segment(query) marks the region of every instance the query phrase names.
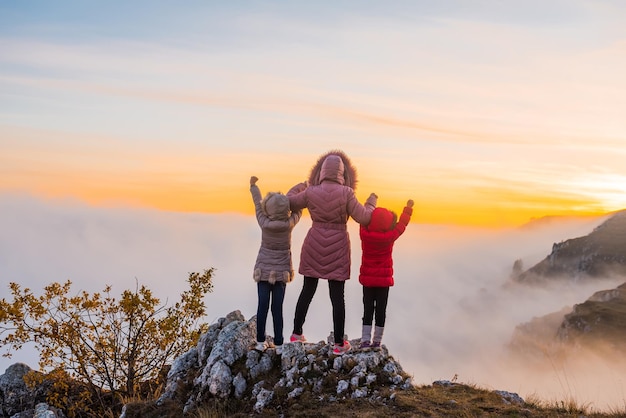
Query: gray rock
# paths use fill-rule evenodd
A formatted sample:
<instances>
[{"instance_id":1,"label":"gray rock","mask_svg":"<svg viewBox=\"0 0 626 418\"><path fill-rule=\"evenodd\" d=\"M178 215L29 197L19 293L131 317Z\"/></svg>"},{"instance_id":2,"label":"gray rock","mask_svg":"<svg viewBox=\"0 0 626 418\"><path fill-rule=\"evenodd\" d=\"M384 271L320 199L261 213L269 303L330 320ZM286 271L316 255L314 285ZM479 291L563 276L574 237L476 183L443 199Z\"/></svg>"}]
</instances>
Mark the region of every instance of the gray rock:
<instances>
[{"instance_id":1,"label":"gray rock","mask_svg":"<svg viewBox=\"0 0 626 418\"><path fill-rule=\"evenodd\" d=\"M260 392L262 390L265 383L265 382L266 381L262 380L258 382L253 386L252 395L255 399L256 398Z\"/></svg>"},{"instance_id":2,"label":"gray rock","mask_svg":"<svg viewBox=\"0 0 626 418\"><path fill-rule=\"evenodd\" d=\"M233 379L231 371L227 364L220 360L211 367L211 370L209 380L207 384L209 392L213 395L221 398L225 398L229 396Z\"/></svg>"},{"instance_id":3,"label":"gray rock","mask_svg":"<svg viewBox=\"0 0 626 418\"><path fill-rule=\"evenodd\" d=\"M380 402L380 388L389 383L393 384L390 388L396 391L412 387L410 378L402 371L402 367L390 356L386 347L378 351L361 351L355 348L342 356L334 356L330 351L330 345L323 341L316 343L284 343L279 357L273 349L260 352L253 349L256 335L256 317L247 321L236 311L214 323L199 340L196 348L175 361L168 376L166 388L178 388L171 397L179 397L178 401L185 404L183 411L189 413L209 397L226 398L230 396L242 400L249 392L254 403L253 412L259 412L266 408L280 396L279 402L297 398L306 392L315 393L319 398L329 402L347 398L367 398L374 402ZM194 366L194 354L198 360Z\"/></svg>"},{"instance_id":4,"label":"gray rock","mask_svg":"<svg viewBox=\"0 0 626 418\"><path fill-rule=\"evenodd\" d=\"M227 365L231 365L245 354L246 354L256 338L256 322L244 322L233 320L221 330L208 358L206 362L205 369L210 369L214 363L220 360L224 361Z\"/></svg>"},{"instance_id":5,"label":"gray rock","mask_svg":"<svg viewBox=\"0 0 626 418\"><path fill-rule=\"evenodd\" d=\"M377 375L373 373L371 373L367 375L366 379L366 383L368 386L376 382L377 380Z\"/></svg>"},{"instance_id":6,"label":"gray rock","mask_svg":"<svg viewBox=\"0 0 626 418\"><path fill-rule=\"evenodd\" d=\"M390 374L394 375L398 374L401 370L402 369L399 369L395 363L396 362L391 361L391 362L386 363L383 368L384 371Z\"/></svg>"},{"instance_id":7,"label":"gray rock","mask_svg":"<svg viewBox=\"0 0 626 418\"><path fill-rule=\"evenodd\" d=\"M236 310L231 312L223 319L221 321L223 325L221 326L223 327L227 326L229 324L234 321L240 322L244 322L245 321L245 317L243 315L239 310ZM249 321L256 323L256 317L252 317Z\"/></svg>"},{"instance_id":8,"label":"gray rock","mask_svg":"<svg viewBox=\"0 0 626 418\"><path fill-rule=\"evenodd\" d=\"M179 387L180 382L191 372L189 371L197 368L198 351L197 348L192 348L186 353L176 359L173 363L168 374L165 389L157 401L157 405L161 405L165 400L172 399Z\"/></svg>"},{"instance_id":9,"label":"gray rock","mask_svg":"<svg viewBox=\"0 0 626 418\"><path fill-rule=\"evenodd\" d=\"M198 341L196 347L198 354L198 362L197 366L200 367L207 362L205 361L209 356L222 328L220 326L218 322L214 324L210 325L208 331L201 336Z\"/></svg>"},{"instance_id":10,"label":"gray rock","mask_svg":"<svg viewBox=\"0 0 626 418\"><path fill-rule=\"evenodd\" d=\"M346 380L340 380L337 385L336 393L339 395L340 394L348 390L349 386L349 382Z\"/></svg>"},{"instance_id":11,"label":"gray rock","mask_svg":"<svg viewBox=\"0 0 626 418\"><path fill-rule=\"evenodd\" d=\"M269 372L273 367L273 359L275 356L275 351L270 352L266 352L261 355L260 359L256 365L249 369L251 378L254 379Z\"/></svg>"},{"instance_id":12,"label":"gray rock","mask_svg":"<svg viewBox=\"0 0 626 418\"><path fill-rule=\"evenodd\" d=\"M340 371L343 366L343 357L339 356L337 357L335 357L333 361L333 369L336 371Z\"/></svg>"},{"instance_id":13,"label":"gray rock","mask_svg":"<svg viewBox=\"0 0 626 418\"><path fill-rule=\"evenodd\" d=\"M241 372L237 374L233 380L234 392L234 394L237 399L241 399L243 396L247 388L247 382L246 380L243 376Z\"/></svg>"},{"instance_id":14,"label":"gray rock","mask_svg":"<svg viewBox=\"0 0 626 418\"><path fill-rule=\"evenodd\" d=\"M198 350L194 347L181 356L174 360L170 369L167 376L168 380L174 377L178 377L186 373L188 370L196 365L198 361Z\"/></svg>"},{"instance_id":15,"label":"gray rock","mask_svg":"<svg viewBox=\"0 0 626 418\"><path fill-rule=\"evenodd\" d=\"M354 390L351 397L356 399L357 398L362 398L367 397L368 393L367 389L365 388L358 388Z\"/></svg>"},{"instance_id":16,"label":"gray rock","mask_svg":"<svg viewBox=\"0 0 626 418\"><path fill-rule=\"evenodd\" d=\"M45 401L45 386L32 389L27 386L24 380L24 376L33 370L29 366L23 363L15 363L7 368L4 374L0 376L0 397L2 400L2 409L0 412L5 416L12 416L24 411L34 411L36 404Z\"/></svg>"},{"instance_id":17,"label":"gray rock","mask_svg":"<svg viewBox=\"0 0 626 418\"><path fill-rule=\"evenodd\" d=\"M36 405L34 409L30 409L23 411L11 416L11 418L65 418L64 413L60 410L54 407L49 406L47 403L41 402Z\"/></svg>"},{"instance_id":18,"label":"gray rock","mask_svg":"<svg viewBox=\"0 0 626 418\"><path fill-rule=\"evenodd\" d=\"M496 393L502 397L503 401L507 404L513 404L522 405L525 403L524 399L520 397L517 393L513 393L505 391L500 390L496 390L495 393Z\"/></svg>"},{"instance_id":19,"label":"gray rock","mask_svg":"<svg viewBox=\"0 0 626 418\"><path fill-rule=\"evenodd\" d=\"M254 406L254 408L255 412L259 413L260 412L270 403L273 398L274 394L274 392L266 389L261 389L261 390L256 397L257 400Z\"/></svg>"},{"instance_id":20,"label":"gray rock","mask_svg":"<svg viewBox=\"0 0 626 418\"><path fill-rule=\"evenodd\" d=\"M298 365L300 360L305 358L306 354L305 347L303 343L287 343L283 345L281 360L281 368L283 372L290 369L293 367Z\"/></svg>"},{"instance_id":21,"label":"gray rock","mask_svg":"<svg viewBox=\"0 0 626 418\"><path fill-rule=\"evenodd\" d=\"M246 368L249 370L255 367L258 363L261 357L261 353L259 351L253 350L249 350L247 354L246 355Z\"/></svg>"},{"instance_id":22,"label":"gray rock","mask_svg":"<svg viewBox=\"0 0 626 418\"><path fill-rule=\"evenodd\" d=\"M292 391L288 393L288 399L291 399L299 397L304 391L304 388L300 387L293 389Z\"/></svg>"},{"instance_id":23,"label":"gray rock","mask_svg":"<svg viewBox=\"0 0 626 418\"><path fill-rule=\"evenodd\" d=\"M394 385L398 385L404 381L403 377L399 375L393 375L390 379L390 380Z\"/></svg>"}]
</instances>

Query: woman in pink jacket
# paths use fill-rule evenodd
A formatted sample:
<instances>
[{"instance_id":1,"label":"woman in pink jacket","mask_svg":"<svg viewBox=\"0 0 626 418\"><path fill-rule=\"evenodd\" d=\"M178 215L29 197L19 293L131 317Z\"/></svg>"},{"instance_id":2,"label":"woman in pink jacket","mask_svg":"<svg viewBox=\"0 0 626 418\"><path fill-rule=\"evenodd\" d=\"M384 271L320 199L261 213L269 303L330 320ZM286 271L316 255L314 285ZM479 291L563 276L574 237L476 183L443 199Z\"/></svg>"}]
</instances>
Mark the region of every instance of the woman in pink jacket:
<instances>
[{"instance_id":1,"label":"woman in pink jacket","mask_svg":"<svg viewBox=\"0 0 626 418\"><path fill-rule=\"evenodd\" d=\"M334 354L341 355L350 349L350 343L344 340L345 314L344 283L350 278L350 242L347 227L348 218L351 217L361 225L366 225L370 222L371 214L377 204L377 196L372 193L364 205L358 202L354 192L356 184L356 171L349 159L342 151L335 150L322 155L312 169L308 181L308 186L302 191L302 185L297 185L288 192L291 210L296 211L307 207L313 223L304 240L300 258L299 273L304 276L304 283L296 307L294 321L294 329L290 341L306 341L303 335L303 327L308 309L316 290L320 278L328 281L333 313Z\"/></svg>"}]
</instances>

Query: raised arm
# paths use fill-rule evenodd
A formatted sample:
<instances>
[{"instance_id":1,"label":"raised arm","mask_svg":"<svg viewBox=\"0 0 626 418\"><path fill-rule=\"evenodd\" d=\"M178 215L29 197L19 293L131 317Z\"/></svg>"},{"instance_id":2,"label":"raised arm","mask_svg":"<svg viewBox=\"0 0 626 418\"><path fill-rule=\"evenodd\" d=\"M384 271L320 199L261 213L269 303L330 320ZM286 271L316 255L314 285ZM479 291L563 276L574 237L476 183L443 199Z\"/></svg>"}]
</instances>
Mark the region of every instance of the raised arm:
<instances>
[{"instance_id":1,"label":"raised arm","mask_svg":"<svg viewBox=\"0 0 626 418\"><path fill-rule=\"evenodd\" d=\"M413 200L409 199L401 215L400 216L398 221L394 229L394 231L397 236L396 238L403 234L410 221L413 210L414 203Z\"/></svg>"},{"instance_id":2,"label":"raised arm","mask_svg":"<svg viewBox=\"0 0 626 418\"><path fill-rule=\"evenodd\" d=\"M252 197L253 202L255 206L255 212L257 220L260 226L267 217L263 212L261 206L262 195L260 190L256 183L259 179L255 176L251 176L250 181L250 190Z\"/></svg>"},{"instance_id":3,"label":"raised arm","mask_svg":"<svg viewBox=\"0 0 626 418\"><path fill-rule=\"evenodd\" d=\"M358 223L366 226L370 223L372 211L375 209L377 202L377 196L375 193L371 193L363 206L357 199L352 189L349 189L349 195L347 200L348 208L347 206L348 214Z\"/></svg>"},{"instance_id":4,"label":"raised arm","mask_svg":"<svg viewBox=\"0 0 626 418\"><path fill-rule=\"evenodd\" d=\"M306 182L299 183L295 185L288 191L286 195L289 199L290 204L290 208L293 212L300 211L307 206L307 198L305 192L308 186L308 182L304 181Z\"/></svg>"}]
</instances>

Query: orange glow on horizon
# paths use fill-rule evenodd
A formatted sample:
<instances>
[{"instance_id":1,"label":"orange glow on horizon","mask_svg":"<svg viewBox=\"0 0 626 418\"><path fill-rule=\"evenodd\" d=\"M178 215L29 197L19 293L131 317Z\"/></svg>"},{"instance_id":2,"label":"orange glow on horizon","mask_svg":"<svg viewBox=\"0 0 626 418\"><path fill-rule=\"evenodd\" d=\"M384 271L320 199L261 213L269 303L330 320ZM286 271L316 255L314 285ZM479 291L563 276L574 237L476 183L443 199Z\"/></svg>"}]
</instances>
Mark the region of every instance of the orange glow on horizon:
<instances>
[{"instance_id":1,"label":"orange glow on horizon","mask_svg":"<svg viewBox=\"0 0 626 418\"><path fill-rule=\"evenodd\" d=\"M251 216L254 212L246 177L243 185L212 187L208 185L190 185L155 183L138 185L133 183L121 184L98 185L79 183L70 188L62 182L51 182L44 186L26 188L30 193L47 198L76 198L94 206L113 207L140 207L177 212L222 213L240 213ZM514 207L511 203L504 204L500 201L466 201L461 203L452 199L440 199L417 196L413 198L415 202L412 222L432 224L452 224L493 228L518 226L526 223L532 219L549 215L576 216L599 215L608 212L597 208L592 202L575 202L578 209L570 209L573 202L555 199L538 199L531 205ZM378 205L400 213L405 205L407 200L393 196L379 197ZM262 193L278 190L286 193L287 188L271 187L273 184L260 184ZM6 182L0 182L0 191L17 191L25 188L7 187ZM356 193L359 201L364 202L369 193Z\"/></svg>"},{"instance_id":2,"label":"orange glow on horizon","mask_svg":"<svg viewBox=\"0 0 626 418\"><path fill-rule=\"evenodd\" d=\"M160 149L156 146L145 153L125 149L108 141L97 141L98 147L92 148L76 136L78 147L56 146L54 141L43 147L36 147L33 141L39 134L46 135L50 132L12 130L4 140L9 145L0 156L0 164L4 175L0 177L0 191L23 192L48 198L75 198L93 205L108 207L115 206L143 207L177 212L224 213L254 214L249 191L249 177L254 174L260 179L258 184L263 194L272 191L287 192L291 186L306 179L318 155L310 152L286 154L258 155L251 152L225 153L217 150L190 155L181 150ZM437 169L391 158L368 159L357 155L351 158L358 171L357 197L361 203L374 191L379 197L378 205L400 213L408 198L416 201L412 222L490 227L507 227L521 225L532 219L550 215L596 215L620 209L604 203L600 198L558 190L557 185L546 185L539 182L507 181L470 172Z\"/></svg>"}]
</instances>

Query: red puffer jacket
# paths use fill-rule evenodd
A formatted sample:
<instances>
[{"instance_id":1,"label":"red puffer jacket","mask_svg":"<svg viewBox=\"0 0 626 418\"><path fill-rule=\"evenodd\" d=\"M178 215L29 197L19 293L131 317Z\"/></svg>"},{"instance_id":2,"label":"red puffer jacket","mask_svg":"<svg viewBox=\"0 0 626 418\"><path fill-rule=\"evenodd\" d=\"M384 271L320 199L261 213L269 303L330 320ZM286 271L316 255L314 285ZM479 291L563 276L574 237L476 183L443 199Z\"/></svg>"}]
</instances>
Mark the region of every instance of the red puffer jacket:
<instances>
[{"instance_id":1,"label":"red puffer jacket","mask_svg":"<svg viewBox=\"0 0 626 418\"><path fill-rule=\"evenodd\" d=\"M410 220L413 208L407 206L404 209L397 224L393 228L393 224L395 215L387 209L383 208L377 208L372 212L371 221L368 227L360 226L360 233L362 252L362 261L360 269L359 281L363 286L372 287L388 287L394 285L392 252L394 243L404 232Z\"/></svg>"}]
</instances>

